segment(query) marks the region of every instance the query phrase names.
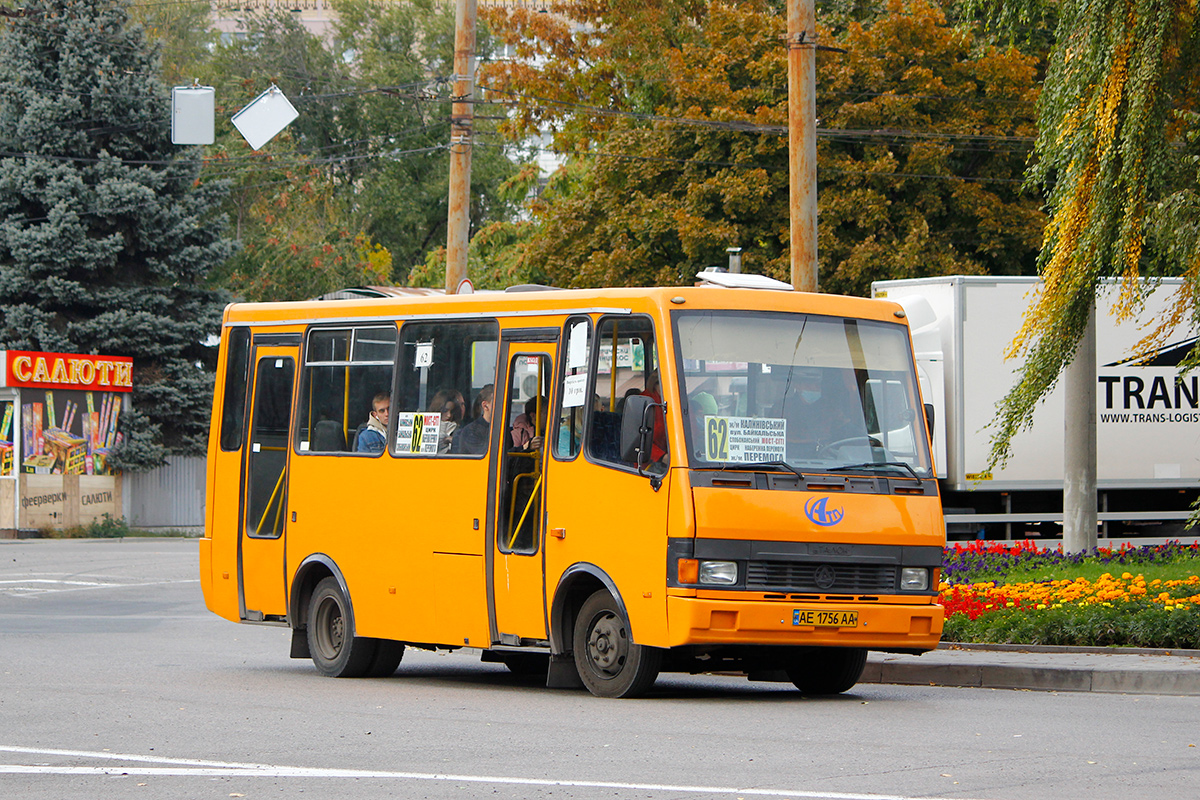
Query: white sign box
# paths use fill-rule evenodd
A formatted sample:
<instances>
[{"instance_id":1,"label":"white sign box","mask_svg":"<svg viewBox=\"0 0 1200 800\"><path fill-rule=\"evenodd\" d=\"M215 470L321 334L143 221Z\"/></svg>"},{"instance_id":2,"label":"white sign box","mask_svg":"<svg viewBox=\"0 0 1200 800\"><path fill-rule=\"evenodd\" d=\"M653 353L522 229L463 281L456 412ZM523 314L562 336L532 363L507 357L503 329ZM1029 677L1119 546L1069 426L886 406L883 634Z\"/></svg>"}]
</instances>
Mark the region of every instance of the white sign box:
<instances>
[{"instance_id":1,"label":"white sign box","mask_svg":"<svg viewBox=\"0 0 1200 800\"><path fill-rule=\"evenodd\" d=\"M260 149L300 115L277 86L273 86L244 107L233 116L231 121L254 150Z\"/></svg>"}]
</instances>

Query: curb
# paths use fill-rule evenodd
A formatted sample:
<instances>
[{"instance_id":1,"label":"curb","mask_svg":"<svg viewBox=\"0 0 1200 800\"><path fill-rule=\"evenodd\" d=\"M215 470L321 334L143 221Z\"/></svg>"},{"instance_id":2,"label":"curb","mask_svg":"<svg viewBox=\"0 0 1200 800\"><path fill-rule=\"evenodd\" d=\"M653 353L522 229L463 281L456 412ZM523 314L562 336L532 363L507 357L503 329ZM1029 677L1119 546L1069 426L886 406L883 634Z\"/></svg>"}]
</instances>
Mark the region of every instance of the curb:
<instances>
[{"instance_id":1,"label":"curb","mask_svg":"<svg viewBox=\"0 0 1200 800\"><path fill-rule=\"evenodd\" d=\"M950 644L922 656L871 653L860 683L1027 690L1200 696L1200 651L1143 650L1136 652L1098 648L1079 648L1016 646L964 646Z\"/></svg>"}]
</instances>

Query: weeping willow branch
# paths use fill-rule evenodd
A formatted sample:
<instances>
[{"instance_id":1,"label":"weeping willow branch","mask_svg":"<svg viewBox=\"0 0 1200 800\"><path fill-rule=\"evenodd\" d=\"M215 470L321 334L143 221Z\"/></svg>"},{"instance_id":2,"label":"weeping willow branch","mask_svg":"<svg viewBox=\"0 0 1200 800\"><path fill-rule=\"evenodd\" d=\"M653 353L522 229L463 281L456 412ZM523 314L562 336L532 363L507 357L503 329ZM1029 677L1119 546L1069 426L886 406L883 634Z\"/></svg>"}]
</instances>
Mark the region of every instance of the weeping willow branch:
<instances>
[{"instance_id":1,"label":"weeping willow branch","mask_svg":"<svg viewBox=\"0 0 1200 800\"><path fill-rule=\"evenodd\" d=\"M1147 286L1140 280L1147 265L1154 264L1153 273L1190 276L1194 288L1186 294L1195 320L1194 283L1198 275L1194 256L1174 265L1165 259L1175 240L1162 222L1189 206L1175 194L1195 190L1194 169L1187 173L1181 112L1194 111L1200 80L1195 16L1197 0L1068 0L1058 5L1059 19L1039 110L1039 135L1027 181L1047 189L1049 218L1038 265L1043 285L1006 355L1025 358L1016 385L998 405L991 444L990 467L1003 466L1009 456L1012 437L1031 424L1033 410L1054 387L1063 369L1071 362L1103 277L1121 278L1117 319L1132 317L1144 303ZM1026 2L993 11L993 19L1002 22L1030 16L1037 4Z\"/></svg>"}]
</instances>

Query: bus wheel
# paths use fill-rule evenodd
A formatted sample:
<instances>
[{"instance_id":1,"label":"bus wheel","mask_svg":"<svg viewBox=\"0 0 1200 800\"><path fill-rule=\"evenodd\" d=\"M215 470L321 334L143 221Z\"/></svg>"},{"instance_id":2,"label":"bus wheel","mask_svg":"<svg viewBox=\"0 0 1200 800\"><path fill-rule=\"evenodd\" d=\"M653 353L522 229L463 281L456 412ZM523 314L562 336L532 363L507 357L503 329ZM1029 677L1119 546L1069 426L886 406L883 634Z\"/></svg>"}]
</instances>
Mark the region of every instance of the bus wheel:
<instances>
[{"instance_id":1,"label":"bus wheel","mask_svg":"<svg viewBox=\"0 0 1200 800\"><path fill-rule=\"evenodd\" d=\"M862 648L844 648L828 647L803 650L786 668L787 676L799 690L807 694L818 695L838 694L847 691L857 683L863 672L866 664L867 650Z\"/></svg>"},{"instance_id":2,"label":"bus wheel","mask_svg":"<svg viewBox=\"0 0 1200 800\"><path fill-rule=\"evenodd\" d=\"M319 582L311 597L308 621L308 637L310 655L318 671L329 677L362 677L372 665L378 649L376 640L352 636L349 627L349 604L335 577L327 577Z\"/></svg>"},{"instance_id":3,"label":"bus wheel","mask_svg":"<svg viewBox=\"0 0 1200 800\"><path fill-rule=\"evenodd\" d=\"M376 650L375 655L365 674L368 677L389 677L395 672L401 661L405 651L405 647L403 643L385 639L377 639L376 644Z\"/></svg>"},{"instance_id":4,"label":"bus wheel","mask_svg":"<svg viewBox=\"0 0 1200 800\"><path fill-rule=\"evenodd\" d=\"M582 681L591 693L600 697L622 698L642 696L655 682L661 665L662 653L659 649L634 644L630 632L630 626L621 609L608 592L600 589L585 601L575 622L573 641L573 651L576 667Z\"/></svg>"}]
</instances>

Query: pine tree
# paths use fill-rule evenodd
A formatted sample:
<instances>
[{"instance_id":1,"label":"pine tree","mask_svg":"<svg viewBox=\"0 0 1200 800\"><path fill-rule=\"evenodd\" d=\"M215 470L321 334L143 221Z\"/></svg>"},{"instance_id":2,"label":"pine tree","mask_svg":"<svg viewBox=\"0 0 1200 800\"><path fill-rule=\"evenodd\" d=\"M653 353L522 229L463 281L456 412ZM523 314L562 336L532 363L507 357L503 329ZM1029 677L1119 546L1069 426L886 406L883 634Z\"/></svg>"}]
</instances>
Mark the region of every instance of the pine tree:
<instances>
[{"instance_id":1,"label":"pine tree","mask_svg":"<svg viewBox=\"0 0 1200 800\"><path fill-rule=\"evenodd\" d=\"M0 348L125 355L134 357L133 413L122 420L127 439L112 462L123 469L146 469L163 463L167 455L203 452L216 349L204 342L219 329L224 294L205 287L205 274L232 255L234 244L223 236L224 221L213 214L227 189L219 184L200 184L198 152L170 144L170 94L159 78L157 57L139 26L130 24L125 0L27 0L24 17L6 20L0 36Z\"/></svg>"}]
</instances>

